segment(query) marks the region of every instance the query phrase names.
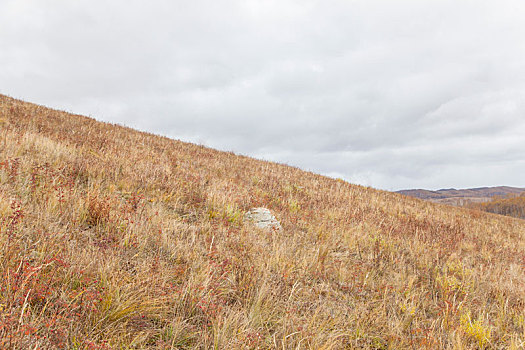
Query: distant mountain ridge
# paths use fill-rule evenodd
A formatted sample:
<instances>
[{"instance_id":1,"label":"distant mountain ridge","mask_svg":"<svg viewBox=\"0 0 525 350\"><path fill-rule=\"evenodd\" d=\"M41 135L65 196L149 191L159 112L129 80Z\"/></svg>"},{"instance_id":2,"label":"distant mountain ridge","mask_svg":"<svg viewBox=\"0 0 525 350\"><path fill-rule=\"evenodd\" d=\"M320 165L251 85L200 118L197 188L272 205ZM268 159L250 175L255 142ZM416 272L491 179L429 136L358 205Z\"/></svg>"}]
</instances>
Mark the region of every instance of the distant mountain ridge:
<instances>
[{"instance_id":1,"label":"distant mountain ridge","mask_svg":"<svg viewBox=\"0 0 525 350\"><path fill-rule=\"evenodd\" d=\"M525 192L525 188L512 187L508 186L498 186L496 187L484 187L465 189L457 189L453 188L436 190L412 189L396 191L397 193L438 203L454 205L463 205L469 202L474 203L481 203L490 201L495 197L517 196L524 192Z\"/></svg>"}]
</instances>

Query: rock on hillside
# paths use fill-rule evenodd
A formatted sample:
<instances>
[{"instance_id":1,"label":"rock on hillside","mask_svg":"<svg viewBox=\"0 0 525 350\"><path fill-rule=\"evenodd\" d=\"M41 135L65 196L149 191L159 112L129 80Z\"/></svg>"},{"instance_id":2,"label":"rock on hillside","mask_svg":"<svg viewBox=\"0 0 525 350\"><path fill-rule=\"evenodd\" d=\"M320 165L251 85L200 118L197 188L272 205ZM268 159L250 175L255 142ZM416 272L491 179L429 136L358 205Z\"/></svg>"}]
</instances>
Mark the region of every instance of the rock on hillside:
<instances>
[{"instance_id":1,"label":"rock on hillside","mask_svg":"<svg viewBox=\"0 0 525 350\"><path fill-rule=\"evenodd\" d=\"M265 208L252 208L245 216L246 220L254 223L254 225L260 228L265 229L280 230L281 226L278 220L272 214L269 209Z\"/></svg>"}]
</instances>

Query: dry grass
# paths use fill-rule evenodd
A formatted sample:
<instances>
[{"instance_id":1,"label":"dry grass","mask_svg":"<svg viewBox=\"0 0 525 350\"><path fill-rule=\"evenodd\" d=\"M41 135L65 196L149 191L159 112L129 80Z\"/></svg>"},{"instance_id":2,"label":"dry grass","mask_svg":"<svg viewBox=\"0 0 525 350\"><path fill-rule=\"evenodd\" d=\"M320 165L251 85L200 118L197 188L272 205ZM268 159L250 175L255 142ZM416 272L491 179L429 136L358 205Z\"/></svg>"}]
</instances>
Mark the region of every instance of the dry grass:
<instances>
[{"instance_id":1,"label":"dry grass","mask_svg":"<svg viewBox=\"0 0 525 350\"><path fill-rule=\"evenodd\" d=\"M525 222L466 209L443 206L334 180L293 168L179 142L0 96L0 271L3 281L0 292L0 347L22 349L115 349L134 348L353 349L484 349L523 348L525 340ZM284 226L281 232L264 232L242 221L242 214L251 207L268 206Z\"/></svg>"}]
</instances>

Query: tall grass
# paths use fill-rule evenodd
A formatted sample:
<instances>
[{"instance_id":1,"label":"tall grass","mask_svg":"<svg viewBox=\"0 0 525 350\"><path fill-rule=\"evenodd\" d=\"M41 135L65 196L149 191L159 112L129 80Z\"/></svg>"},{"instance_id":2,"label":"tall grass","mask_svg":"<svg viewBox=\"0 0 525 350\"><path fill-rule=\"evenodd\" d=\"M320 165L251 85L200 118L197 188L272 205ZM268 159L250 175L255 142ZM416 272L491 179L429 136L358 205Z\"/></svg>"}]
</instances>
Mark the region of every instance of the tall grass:
<instances>
[{"instance_id":1,"label":"tall grass","mask_svg":"<svg viewBox=\"0 0 525 350\"><path fill-rule=\"evenodd\" d=\"M523 348L525 340L525 222L460 208L437 205L331 179L290 167L213 150L50 109L2 96L0 119L0 275L0 348L33 349L218 348L334 349L347 348L390 349L486 349ZM260 230L241 220L247 209L265 205L280 219L283 229L276 232Z\"/></svg>"}]
</instances>

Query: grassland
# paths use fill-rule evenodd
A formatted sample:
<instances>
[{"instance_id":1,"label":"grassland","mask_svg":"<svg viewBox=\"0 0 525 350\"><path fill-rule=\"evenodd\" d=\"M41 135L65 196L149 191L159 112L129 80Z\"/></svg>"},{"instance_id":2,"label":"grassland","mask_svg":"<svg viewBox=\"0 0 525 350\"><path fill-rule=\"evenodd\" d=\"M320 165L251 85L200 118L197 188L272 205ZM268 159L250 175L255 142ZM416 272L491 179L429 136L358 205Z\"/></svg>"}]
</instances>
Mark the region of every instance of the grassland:
<instances>
[{"instance_id":1,"label":"grassland","mask_svg":"<svg viewBox=\"0 0 525 350\"><path fill-rule=\"evenodd\" d=\"M0 96L0 272L2 279L0 294L0 348L37 349L217 348L222 349L519 349L525 345L525 221L461 208L448 207L323 177L284 165L270 163L189 144ZM269 207L284 227L279 233L260 230L243 221L243 214L252 207Z\"/></svg>"}]
</instances>

